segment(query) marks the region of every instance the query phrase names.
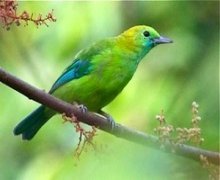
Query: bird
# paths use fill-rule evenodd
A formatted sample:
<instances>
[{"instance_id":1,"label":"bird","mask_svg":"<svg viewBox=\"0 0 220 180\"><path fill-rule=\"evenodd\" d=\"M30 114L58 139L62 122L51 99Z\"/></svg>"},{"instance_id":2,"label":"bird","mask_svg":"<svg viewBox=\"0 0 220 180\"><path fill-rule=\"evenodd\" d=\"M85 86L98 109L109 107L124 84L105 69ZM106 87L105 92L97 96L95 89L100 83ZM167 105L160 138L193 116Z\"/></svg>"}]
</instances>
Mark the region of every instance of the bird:
<instances>
[{"instance_id":1,"label":"bird","mask_svg":"<svg viewBox=\"0 0 220 180\"><path fill-rule=\"evenodd\" d=\"M159 34L154 28L144 25L138 25L128 29L116 36L107 38L94 43L77 53L73 59L72 63L65 69L52 86L48 93L69 103L73 103L74 102L87 108L89 111L99 113L107 118L111 119L110 115L101 109L111 102L124 88L131 79L134 74L135 73L140 62L150 50L160 44L172 43L172 40ZM22 135L22 140L31 140L45 123L57 113L55 111L45 106L41 105L34 111L21 121L14 129L14 135Z\"/></svg>"}]
</instances>

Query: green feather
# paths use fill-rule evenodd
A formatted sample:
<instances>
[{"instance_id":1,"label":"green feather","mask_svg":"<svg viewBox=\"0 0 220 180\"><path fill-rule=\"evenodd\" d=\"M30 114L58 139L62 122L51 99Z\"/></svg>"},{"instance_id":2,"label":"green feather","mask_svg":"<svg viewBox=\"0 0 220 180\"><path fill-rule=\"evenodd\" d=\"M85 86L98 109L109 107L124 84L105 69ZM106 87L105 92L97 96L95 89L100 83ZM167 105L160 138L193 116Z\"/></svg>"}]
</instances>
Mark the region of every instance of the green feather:
<instances>
[{"instance_id":1,"label":"green feather","mask_svg":"<svg viewBox=\"0 0 220 180\"><path fill-rule=\"evenodd\" d=\"M169 39L161 37L153 28L146 26L136 26L129 29L118 36L100 41L81 51L77 54L73 62L57 80L51 88L50 93L63 100L71 103L76 102L84 105L91 111L98 112L115 98L123 89L133 76L139 63L150 50L158 44L171 42ZM24 139L31 139L45 122L52 117L56 113L52 110L42 106L26 118L16 127L14 131L15 135L22 134Z\"/></svg>"}]
</instances>

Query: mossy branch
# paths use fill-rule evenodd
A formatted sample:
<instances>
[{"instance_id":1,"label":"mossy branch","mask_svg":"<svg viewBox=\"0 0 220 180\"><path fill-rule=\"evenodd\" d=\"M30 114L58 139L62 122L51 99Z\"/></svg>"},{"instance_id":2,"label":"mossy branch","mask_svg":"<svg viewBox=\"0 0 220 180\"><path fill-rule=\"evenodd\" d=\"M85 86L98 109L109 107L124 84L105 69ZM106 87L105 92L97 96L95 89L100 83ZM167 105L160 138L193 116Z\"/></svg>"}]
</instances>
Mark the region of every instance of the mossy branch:
<instances>
[{"instance_id":1,"label":"mossy branch","mask_svg":"<svg viewBox=\"0 0 220 180\"><path fill-rule=\"evenodd\" d=\"M155 136L144 133L122 125L117 123L116 124L115 128L112 129L111 124L105 118L91 112L82 113L80 109L73 105L63 101L45 92L34 87L12 75L7 72L0 67L0 81L6 85L12 88L20 93L37 102L49 107L62 114L65 113L67 117L75 116L78 120L89 125L94 126L104 131L121 138L146 146L156 148L157 150L160 149L165 151L171 153L175 152L175 154L181 156L199 161L201 160L201 156L206 157L209 162L214 164L219 165L220 157L219 152L215 152L187 145L181 144L173 144L168 141L163 143L163 148L161 149L161 143L159 138Z\"/></svg>"}]
</instances>

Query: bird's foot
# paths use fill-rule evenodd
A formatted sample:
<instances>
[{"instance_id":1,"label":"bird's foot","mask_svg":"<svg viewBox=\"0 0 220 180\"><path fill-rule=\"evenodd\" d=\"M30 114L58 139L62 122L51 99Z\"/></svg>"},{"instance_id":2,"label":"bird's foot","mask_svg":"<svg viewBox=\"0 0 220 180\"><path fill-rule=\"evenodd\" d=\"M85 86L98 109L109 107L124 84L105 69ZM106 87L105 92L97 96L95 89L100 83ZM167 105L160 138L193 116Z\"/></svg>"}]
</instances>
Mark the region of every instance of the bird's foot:
<instances>
[{"instance_id":1,"label":"bird's foot","mask_svg":"<svg viewBox=\"0 0 220 180\"><path fill-rule=\"evenodd\" d=\"M88 112L88 108L84 105L82 104L78 104L78 103L74 101L72 104L78 108L79 108L79 110L83 113L84 113Z\"/></svg>"},{"instance_id":2,"label":"bird's foot","mask_svg":"<svg viewBox=\"0 0 220 180\"><path fill-rule=\"evenodd\" d=\"M116 123L112 116L109 114L101 110L98 112L107 119L111 126L111 130L112 130L116 127Z\"/></svg>"},{"instance_id":3,"label":"bird's foot","mask_svg":"<svg viewBox=\"0 0 220 180\"><path fill-rule=\"evenodd\" d=\"M88 112L88 109L85 105L81 104L76 106L80 109L80 110L83 114L84 113Z\"/></svg>"}]
</instances>

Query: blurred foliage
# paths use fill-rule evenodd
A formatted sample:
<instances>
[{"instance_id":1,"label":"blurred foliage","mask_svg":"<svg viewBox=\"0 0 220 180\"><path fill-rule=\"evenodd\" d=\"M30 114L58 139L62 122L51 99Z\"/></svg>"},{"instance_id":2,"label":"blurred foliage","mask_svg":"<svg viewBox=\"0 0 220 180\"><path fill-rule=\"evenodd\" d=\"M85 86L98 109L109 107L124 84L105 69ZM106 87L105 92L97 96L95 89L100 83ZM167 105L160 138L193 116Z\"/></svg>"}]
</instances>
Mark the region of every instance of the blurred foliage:
<instances>
[{"instance_id":1,"label":"blurred foliage","mask_svg":"<svg viewBox=\"0 0 220 180\"><path fill-rule=\"evenodd\" d=\"M52 8L57 19L57 23L50 23L48 28L43 26L38 28L31 24L26 27L12 27L10 31L0 28L0 66L24 80L40 88L47 90L67 65L71 62L73 57L79 50L100 39L118 34L129 27L140 24L150 25L156 29L163 35L175 40L173 44L156 47L145 57L132 80L119 96L109 105L104 109L123 124L145 132L151 133L158 124L155 119L155 115L163 109L168 122L178 127L189 127L191 122L191 104L194 100L199 103L200 108L202 135L206 140L201 147L216 151L219 150L219 41L219 1L177 1L107 2L48 2L19 2L19 8L30 12L47 14ZM0 150L0 179L56 179L208 179L208 172L202 168L200 164L191 160L164 153L116 138L103 132L99 131L95 139L97 146L97 152L90 148L82 155L80 160L74 159L73 154L78 138L71 124L63 124L60 116L54 117L38 134L31 142L25 142L14 136L12 132L15 125L38 105L0 83L0 140L2 144Z\"/></svg>"}]
</instances>

